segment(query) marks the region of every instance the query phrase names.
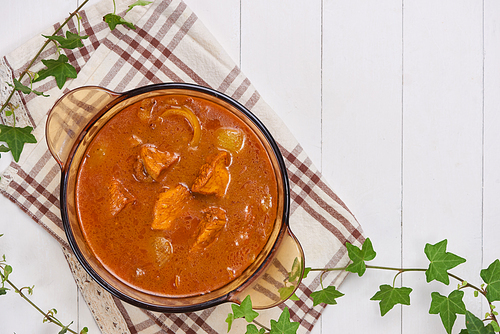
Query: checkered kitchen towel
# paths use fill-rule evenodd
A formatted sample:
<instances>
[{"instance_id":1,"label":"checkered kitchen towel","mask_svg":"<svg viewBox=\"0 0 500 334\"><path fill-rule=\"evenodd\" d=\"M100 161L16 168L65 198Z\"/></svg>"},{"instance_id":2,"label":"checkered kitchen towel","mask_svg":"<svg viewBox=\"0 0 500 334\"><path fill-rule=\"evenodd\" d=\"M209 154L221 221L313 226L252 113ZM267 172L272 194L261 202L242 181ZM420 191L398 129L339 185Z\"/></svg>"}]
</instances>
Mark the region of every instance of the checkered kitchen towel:
<instances>
[{"instance_id":1,"label":"checkered kitchen towel","mask_svg":"<svg viewBox=\"0 0 500 334\"><path fill-rule=\"evenodd\" d=\"M83 34L88 35L83 48L63 51L79 73L77 79L69 80L62 91L57 88L55 80L47 79L35 84L34 89L48 93L50 98L16 94L12 102L20 106L16 113L18 126L31 125L39 144L26 146L19 163L12 163L1 177L0 191L18 205L60 243L78 285L103 333L223 333L227 331L225 320L230 309L228 304L197 312L182 314L163 314L137 308L114 298L91 279L77 262L65 238L59 210L59 191L60 173L59 168L47 149L44 137L44 127L47 113L58 98L70 89L85 85L99 85L115 91L124 91L152 83L169 82L189 82L213 88L239 101L260 118L278 142L287 166L291 184L291 227L304 248L307 267L345 266L348 261L345 246L346 241L359 245L364 239L360 226L344 204L327 185L302 148L277 116L263 100L248 79L228 56L192 11L181 0L158 0L146 7L136 7L126 14L126 20L136 23L138 29L132 30L120 25L112 32L102 20L103 15L112 11L112 1L106 0L81 12ZM292 320L300 322L299 333L305 333L311 330L323 310L325 305L314 306L309 294L320 285L318 274L311 274L301 284L297 293L300 301L288 301L279 307L261 312L260 321L267 324L271 318L276 319L285 305L289 307ZM0 60L0 102L5 100L11 88L5 84L21 73L44 41L43 37L37 37ZM346 273L331 273L324 278L324 283L339 285ZM132 0L118 1L118 12L123 14ZM236 321L231 332L244 333L244 323ZM43 59L55 57L55 48L49 48L42 55ZM65 30L77 31L76 22L72 21ZM32 71L44 68L39 61Z\"/></svg>"}]
</instances>

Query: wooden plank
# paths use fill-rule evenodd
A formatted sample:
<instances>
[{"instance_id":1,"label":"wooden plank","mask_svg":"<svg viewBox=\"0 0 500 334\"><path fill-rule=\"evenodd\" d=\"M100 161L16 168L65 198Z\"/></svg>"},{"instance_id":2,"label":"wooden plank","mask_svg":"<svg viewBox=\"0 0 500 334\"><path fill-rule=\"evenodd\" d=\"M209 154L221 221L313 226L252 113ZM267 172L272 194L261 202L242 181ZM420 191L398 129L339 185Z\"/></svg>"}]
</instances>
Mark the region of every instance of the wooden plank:
<instances>
[{"instance_id":1,"label":"wooden plank","mask_svg":"<svg viewBox=\"0 0 500 334\"><path fill-rule=\"evenodd\" d=\"M3 217L0 221L1 229L0 234L5 234L0 239L1 254L5 254L7 262L14 268L10 279L18 288L30 286L34 286L33 295L28 297L46 312L53 307L59 311L56 317L66 324L78 321L77 296L77 289L59 245L53 238L15 205L3 196L0 196L0 205ZM66 16L77 7L76 0L67 1L49 0L44 2L34 1L13 2L9 5L9 9L0 12L0 29L1 33L0 56L8 54L48 28L53 24ZM47 324L42 324L43 316L39 313L11 289L2 299L0 310L5 316L2 322L2 332L9 333L33 332L36 327L37 333L53 333L59 331L55 325ZM2 154L0 169L4 170L12 159L10 154Z\"/></svg>"},{"instance_id":2,"label":"wooden plank","mask_svg":"<svg viewBox=\"0 0 500 334\"><path fill-rule=\"evenodd\" d=\"M425 243L435 243L448 238L448 251L468 258L467 264L452 270L458 275L471 281L476 280L481 261L482 151L482 3L477 1L439 1L426 0L415 2L404 2L404 30L403 149L403 266L427 268L428 262L423 252ZM424 274L404 274L403 284L413 288L412 305L404 308L402 332L442 333L444 329L438 316L429 316L428 311L433 290L447 296L458 282L453 281L449 287L438 283L426 284ZM469 310L480 316L478 302L470 294L465 297ZM457 333L465 324L462 316L456 326Z\"/></svg>"},{"instance_id":3,"label":"wooden plank","mask_svg":"<svg viewBox=\"0 0 500 334\"><path fill-rule=\"evenodd\" d=\"M483 238L483 268L487 268L494 260L500 258L500 249L498 241L498 237L500 234L500 225L499 221L500 213L500 207L499 203L500 195L500 95L500 64L497 59L500 59L500 21L497 14L500 13L500 2L488 0L484 2L484 61L484 215ZM485 302L483 306L482 314L488 311Z\"/></svg>"},{"instance_id":4,"label":"wooden plank","mask_svg":"<svg viewBox=\"0 0 500 334\"><path fill-rule=\"evenodd\" d=\"M401 134L402 28L401 1L386 1L382 2L329 0L324 3L323 43L323 172L332 187L351 209L372 241L378 254L375 262L398 266L400 262L401 223ZM368 271L361 279L352 274L339 289L347 295L338 300L339 305L329 306L323 317L324 333L344 332L355 333L400 333L400 312L397 308L381 319L378 303L369 300L378 289L378 282L392 283L393 273L377 271ZM352 312L362 315L363 321L353 321Z\"/></svg>"},{"instance_id":5,"label":"wooden plank","mask_svg":"<svg viewBox=\"0 0 500 334\"><path fill-rule=\"evenodd\" d=\"M321 0L306 1L294 0L267 1L263 0L242 0L241 57L242 70L256 87L266 102L276 111L305 149L317 167L321 164L321 98L320 94L321 80L321 70L320 66L321 52Z\"/></svg>"},{"instance_id":6,"label":"wooden plank","mask_svg":"<svg viewBox=\"0 0 500 334\"><path fill-rule=\"evenodd\" d=\"M35 304L45 311L55 308L59 313L55 316L65 324L78 321L77 298L77 289L66 261L56 240L40 227L27 215L5 197L0 195L0 206L2 210L2 221L0 234L4 234L0 239L0 256L5 255L7 263L12 266L13 271L9 278L18 288L34 286L33 295L29 297ZM57 332L61 329L51 324L42 324L43 316L18 295L7 283L6 285L10 290L1 298L0 309L2 313L2 333L27 333L35 331L42 334ZM10 220L4 217L17 217ZM22 291L27 294L26 290Z\"/></svg>"},{"instance_id":7,"label":"wooden plank","mask_svg":"<svg viewBox=\"0 0 500 334\"><path fill-rule=\"evenodd\" d=\"M209 30L237 64L240 64L240 0L218 0L216 6L213 1L195 0L186 0L185 2L189 7L201 20L205 24Z\"/></svg>"},{"instance_id":8,"label":"wooden plank","mask_svg":"<svg viewBox=\"0 0 500 334\"><path fill-rule=\"evenodd\" d=\"M0 27L1 31L0 56L3 56L19 47L35 36L35 34L41 33L48 28L54 23L68 16L68 13L73 11L77 8L76 4L76 0L67 0L63 1L57 0L49 0L45 1L14 1L8 5L8 9L0 11Z\"/></svg>"}]
</instances>

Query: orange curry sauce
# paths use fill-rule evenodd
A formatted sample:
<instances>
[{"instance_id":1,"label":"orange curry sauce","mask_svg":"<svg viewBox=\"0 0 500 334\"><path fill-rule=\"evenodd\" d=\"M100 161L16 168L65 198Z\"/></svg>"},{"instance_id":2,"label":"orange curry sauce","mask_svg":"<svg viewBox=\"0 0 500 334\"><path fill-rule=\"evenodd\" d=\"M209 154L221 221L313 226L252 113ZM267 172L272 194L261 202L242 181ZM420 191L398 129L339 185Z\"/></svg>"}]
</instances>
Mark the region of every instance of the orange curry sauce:
<instances>
[{"instance_id":1,"label":"orange curry sauce","mask_svg":"<svg viewBox=\"0 0 500 334\"><path fill-rule=\"evenodd\" d=\"M79 221L88 245L105 268L128 285L143 291L159 295L178 297L205 294L227 284L242 273L254 260L266 243L276 219L277 184L270 161L259 139L241 120L220 106L199 98L177 95L147 98L124 109L111 119L98 133L88 148L78 173L76 200Z\"/></svg>"}]
</instances>

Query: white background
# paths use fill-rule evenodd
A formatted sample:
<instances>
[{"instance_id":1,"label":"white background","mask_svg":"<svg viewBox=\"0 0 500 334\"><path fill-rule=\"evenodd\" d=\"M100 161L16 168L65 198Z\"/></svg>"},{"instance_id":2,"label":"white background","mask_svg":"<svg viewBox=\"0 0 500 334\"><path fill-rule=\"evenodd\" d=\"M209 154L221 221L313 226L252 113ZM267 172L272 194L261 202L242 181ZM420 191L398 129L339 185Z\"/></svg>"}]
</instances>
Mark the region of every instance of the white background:
<instances>
[{"instance_id":1,"label":"white background","mask_svg":"<svg viewBox=\"0 0 500 334\"><path fill-rule=\"evenodd\" d=\"M283 119L337 194L346 202L372 240L378 255L372 264L424 268L429 265L423 252L424 245L448 238L448 250L466 258L467 262L453 271L475 285L481 285L479 271L500 256L499 236L500 188L500 2L496 0L218 0L185 0L238 64L270 105ZM35 285L34 301L44 309L56 308L62 320L89 327L91 333L99 332L77 290L59 247L48 235L14 205L0 195L0 251L14 268L11 279L20 285ZM338 299L338 305L329 306L313 331L314 334L341 333L445 333L438 315L428 315L431 290L448 295L457 284L453 281L448 287L436 282L427 285L423 273L406 273L398 283L413 288L411 306L397 307L381 318L377 302L369 300L382 284L391 284L394 272L369 271L363 278L351 274L339 289L347 295ZM75 9L77 0L3 0L0 15L0 55L4 55L62 19ZM0 333L57 333L56 327L42 323L42 318L13 292L0 297ZM467 308L481 318L487 310L481 299L472 297L472 291L466 291ZM459 315L453 333L464 327L464 317ZM4 169L9 161L8 154L3 154L0 163Z\"/></svg>"}]
</instances>

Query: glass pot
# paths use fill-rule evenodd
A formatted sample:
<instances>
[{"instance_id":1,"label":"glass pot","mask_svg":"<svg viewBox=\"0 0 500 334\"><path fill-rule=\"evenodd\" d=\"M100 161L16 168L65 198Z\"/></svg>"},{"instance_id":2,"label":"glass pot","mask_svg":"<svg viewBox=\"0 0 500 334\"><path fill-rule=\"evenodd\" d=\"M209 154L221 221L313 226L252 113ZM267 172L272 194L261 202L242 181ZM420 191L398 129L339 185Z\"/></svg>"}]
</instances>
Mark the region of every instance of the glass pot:
<instances>
[{"instance_id":1,"label":"glass pot","mask_svg":"<svg viewBox=\"0 0 500 334\"><path fill-rule=\"evenodd\" d=\"M60 98L49 113L46 128L46 139L50 152L62 169L60 193L61 212L64 228L70 245L79 261L88 274L113 295L130 304L155 311L172 313L189 312L207 308L225 302L239 303L250 294L254 309L262 309L272 307L282 302L292 295L302 278L304 266L304 256L302 248L289 227L289 186L287 174L283 159L276 143L269 132L256 116L235 100L212 89L192 84L176 83L164 83L142 87L123 93L117 93L101 87L91 86L78 88L69 92ZM263 144L273 167L278 186L278 213L272 232L267 242L252 264L239 276L221 288L202 295L175 298L155 295L137 290L120 280L104 268L90 249L84 237L77 217L75 193L77 174L87 147L106 122L126 107L145 98L170 94L179 94L201 98L219 104L242 120L252 129Z\"/></svg>"}]
</instances>

